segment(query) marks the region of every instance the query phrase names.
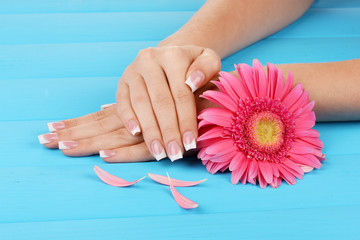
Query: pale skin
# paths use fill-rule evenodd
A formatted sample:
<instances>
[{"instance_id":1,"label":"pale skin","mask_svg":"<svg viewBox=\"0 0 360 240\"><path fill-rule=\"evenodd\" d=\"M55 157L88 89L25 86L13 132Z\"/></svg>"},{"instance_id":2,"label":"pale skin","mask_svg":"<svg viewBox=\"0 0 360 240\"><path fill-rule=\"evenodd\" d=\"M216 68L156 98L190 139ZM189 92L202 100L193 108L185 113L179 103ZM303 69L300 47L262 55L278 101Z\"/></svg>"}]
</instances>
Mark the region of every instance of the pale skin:
<instances>
[{"instance_id":1,"label":"pale skin","mask_svg":"<svg viewBox=\"0 0 360 240\"><path fill-rule=\"evenodd\" d=\"M161 42L158 47L142 50L136 59L125 71L119 83L117 98L118 104L101 111L75 119L64 120L65 128L56 132L56 139L44 145L49 148L58 148L58 141L77 141L77 147L61 151L67 156L84 156L98 154L100 150L108 150L110 157L102 157L106 162L129 162L146 161L155 159L153 147L154 141L158 141L169 156L175 142L183 155L185 135L191 133L196 140L198 135L196 117L199 111L213 104L198 97L204 90L216 88L208 81L215 78L220 68L220 59L257 41L281 29L301 16L309 7L313 1L300 0L296 1L281 0L261 1L213 0L207 2L193 17L190 21L174 34ZM315 110L317 121L348 121L360 119L360 66L360 59L330 63L296 64L279 65L286 76L288 71L292 71L295 77L295 83L301 82L308 91L311 99L316 101ZM201 71L203 77L195 85L196 94L192 94L192 89L183 82L196 71ZM131 120L135 121L141 132L131 134Z\"/></svg>"}]
</instances>

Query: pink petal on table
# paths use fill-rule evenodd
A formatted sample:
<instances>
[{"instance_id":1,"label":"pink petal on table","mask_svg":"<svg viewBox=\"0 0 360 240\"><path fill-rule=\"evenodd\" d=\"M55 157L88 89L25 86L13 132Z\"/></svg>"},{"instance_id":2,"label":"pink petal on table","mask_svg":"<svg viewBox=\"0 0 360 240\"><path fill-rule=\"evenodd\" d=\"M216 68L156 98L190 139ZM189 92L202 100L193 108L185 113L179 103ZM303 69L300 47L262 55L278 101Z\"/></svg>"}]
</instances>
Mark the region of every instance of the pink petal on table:
<instances>
[{"instance_id":1,"label":"pink petal on table","mask_svg":"<svg viewBox=\"0 0 360 240\"><path fill-rule=\"evenodd\" d=\"M125 187L130 186L140 181L146 177L144 175L144 177L132 182L127 181L110 174L102 169L96 165L94 166L94 170L97 175L103 182L112 186L119 187Z\"/></svg>"},{"instance_id":2,"label":"pink petal on table","mask_svg":"<svg viewBox=\"0 0 360 240\"><path fill-rule=\"evenodd\" d=\"M187 198L179 193L175 188L168 173L167 174L168 180L170 188L170 189L175 200L178 204L181 207L185 209L190 209L199 207L197 206L199 205L195 202Z\"/></svg>"},{"instance_id":3,"label":"pink petal on table","mask_svg":"<svg viewBox=\"0 0 360 240\"><path fill-rule=\"evenodd\" d=\"M171 181L174 187L186 187L198 185L198 184L207 180L207 179L200 180L198 181L184 181L175 179L171 179ZM149 173L148 172L148 176L153 180L161 184L170 186L169 181L167 176L160 175Z\"/></svg>"}]
</instances>

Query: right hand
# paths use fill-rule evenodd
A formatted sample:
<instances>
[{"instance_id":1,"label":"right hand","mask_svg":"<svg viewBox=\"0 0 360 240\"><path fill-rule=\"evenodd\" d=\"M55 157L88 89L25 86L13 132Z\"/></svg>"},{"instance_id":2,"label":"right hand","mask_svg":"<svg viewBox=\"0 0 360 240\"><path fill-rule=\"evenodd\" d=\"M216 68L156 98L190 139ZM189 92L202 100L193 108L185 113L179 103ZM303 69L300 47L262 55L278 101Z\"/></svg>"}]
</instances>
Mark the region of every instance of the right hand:
<instances>
[{"instance_id":1,"label":"right hand","mask_svg":"<svg viewBox=\"0 0 360 240\"><path fill-rule=\"evenodd\" d=\"M188 45L186 46L170 46L151 48L141 50L135 60L125 70L119 82L117 96L117 109L119 117L126 128L131 134L136 135L142 133L146 145L155 158L159 160L167 156L173 161L183 157L183 145L188 150L195 148L198 134L197 129L197 113L195 100L193 92L204 85L220 71L221 63L220 58L217 53L210 49L197 46Z\"/></svg>"}]
</instances>

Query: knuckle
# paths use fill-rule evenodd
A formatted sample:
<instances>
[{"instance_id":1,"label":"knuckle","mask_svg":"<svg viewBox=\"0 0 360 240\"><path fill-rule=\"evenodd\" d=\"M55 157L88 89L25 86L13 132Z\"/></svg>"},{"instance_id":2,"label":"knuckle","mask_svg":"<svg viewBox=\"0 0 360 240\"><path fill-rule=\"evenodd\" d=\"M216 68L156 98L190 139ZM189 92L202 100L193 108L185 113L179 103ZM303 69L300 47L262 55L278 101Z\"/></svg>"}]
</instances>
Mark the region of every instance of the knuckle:
<instances>
[{"instance_id":1,"label":"knuckle","mask_svg":"<svg viewBox=\"0 0 360 240\"><path fill-rule=\"evenodd\" d=\"M99 111L92 114L92 119L96 121L103 119L106 115L105 111Z\"/></svg>"},{"instance_id":2,"label":"knuckle","mask_svg":"<svg viewBox=\"0 0 360 240\"><path fill-rule=\"evenodd\" d=\"M134 105L137 104L141 105L145 103L146 101L147 103L147 97L145 95L141 94L138 94L134 95L132 103L133 101Z\"/></svg>"},{"instance_id":3,"label":"knuckle","mask_svg":"<svg viewBox=\"0 0 360 240\"><path fill-rule=\"evenodd\" d=\"M174 139L174 137L178 137L179 133L178 129L175 127L171 125L168 125L161 128L162 135L165 137L163 138L168 140L170 139Z\"/></svg>"},{"instance_id":4,"label":"knuckle","mask_svg":"<svg viewBox=\"0 0 360 240\"><path fill-rule=\"evenodd\" d=\"M209 58L208 62L209 61L208 63L209 65L212 69L216 69L217 72L220 71L221 67L221 63L220 59L217 55L213 55Z\"/></svg>"},{"instance_id":5,"label":"knuckle","mask_svg":"<svg viewBox=\"0 0 360 240\"><path fill-rule=\"evenodd\" d=\"M137 56L137 59L141 60L145 60L153 58L155 53L155 48L151 47L150 47L140 50Z\"/></svg>"},{"instance_id":6,"label":"knuckle","mask_svg":"<svg viewBox=\"0 0 360 240\"><path fill-rule=\"evenodd\" d=\"M167 50L163 52L164 56L171 59L176 58L181 58L185 57L186 54L183 48L176 46L172 46L165 49Z\"/></svg>"},{"instance_id":7,"label":"knuckle","mask_svg":"<svg viewBox=\"0 0 360 240\"><path fill-rule=\"evenodd\" d=\"M74 131L73 128L69 128L67 129L61 130L57 132L59 140L71 140L74 135Z\"/></svg>"},{"instance_id":8,"label":"knuckle","mask_svg":"<svg viewBox=\"0 0 360 240\"><path fill-rule=\"evenodd\" d=\"M156 94L153 99L154 107L156 107L160 109L168 109L168 108L173 106L173 102L172 99L160 93L161 94Z\"/></svg>"},{"instance_id":9,"label":"knuckle","mask_svg":"<svg viewBox=\"0 0 360 240\"><path fill-rule=\"evenodd\" d=\"M103 119L99 120L97 123L97 127L99 132L107 132L108 130L108 126L105 120Z\"/></svg>"},{"instance_id":10,"label":"knuckle","mask_svg":"<svg viewBox=\"0 0 360 240\"><path fill-rule=\"evenodd\" d=\"M121 128L117 130L112 133L118 137L124 137L130 134L128 132L125 128Z\"/></svg>"},{"instance_id":11,"label":"knuckle","mask_svg":"<svg viewBox=\"0 0 360 240\"><path fill-rule=\"evenodd\" d=\"M190 93L190 89L183 89L176 91L174 94L174 98L177 103L181 103L188 102L191 98L189 97L193 94Z\"/></svg>"}]
</instances>

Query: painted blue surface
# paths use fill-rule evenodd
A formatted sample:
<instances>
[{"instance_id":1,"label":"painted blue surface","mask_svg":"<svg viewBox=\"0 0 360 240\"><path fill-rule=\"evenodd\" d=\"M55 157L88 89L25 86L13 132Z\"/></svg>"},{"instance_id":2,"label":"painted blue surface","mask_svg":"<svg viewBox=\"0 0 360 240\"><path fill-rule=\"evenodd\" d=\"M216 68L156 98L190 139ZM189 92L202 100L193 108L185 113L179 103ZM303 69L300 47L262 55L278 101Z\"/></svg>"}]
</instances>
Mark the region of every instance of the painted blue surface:
<instances>
[{"instance_id":1,"label":"painted blue surface","mask_svg":"<svg viewBox=\"0 0 360 240\"><path fill-rule=\"evenodd\" d=\"M231 185L229 173L210 175L196 158L189 158L171 163L167 160L158 162L111 164L106 164L97 156L74 158L63 156L60 151L46 149L38 144L37 135L47 132L46 122L80 116L97 110L101 104L114 101L117 82L123 70L134 58L139 50L148 46L155 46L162 38L171 33L188 20L204 1L121 1L79 0L49 1L41 0L25 1L0 0L0 239L156 239L284 239L360 239L360 189L358 183L360 164L360 122L338 123L318 123L315 128L320 132L327 160L322 168L305 175L303 180L291 187L285 183L277 189L264 189L251 185ZM276 63L297 62L321 62L360 58L360 1L320 0L299 20L280 32L229 57L223 61L223 70L231 70L233 63L243 62L250 63L253 58ZM187 180L210 179L198 186L178 189L186 196L199 203L199 209L182 210L173 200L167 187L156 184L147 178L140 184L129 188L117 188L109 186L99 181L92 170L94 164L125 179L134 180L149 172L163 174L168 171L172 177Z\"/></svg>"}]
</instances>

